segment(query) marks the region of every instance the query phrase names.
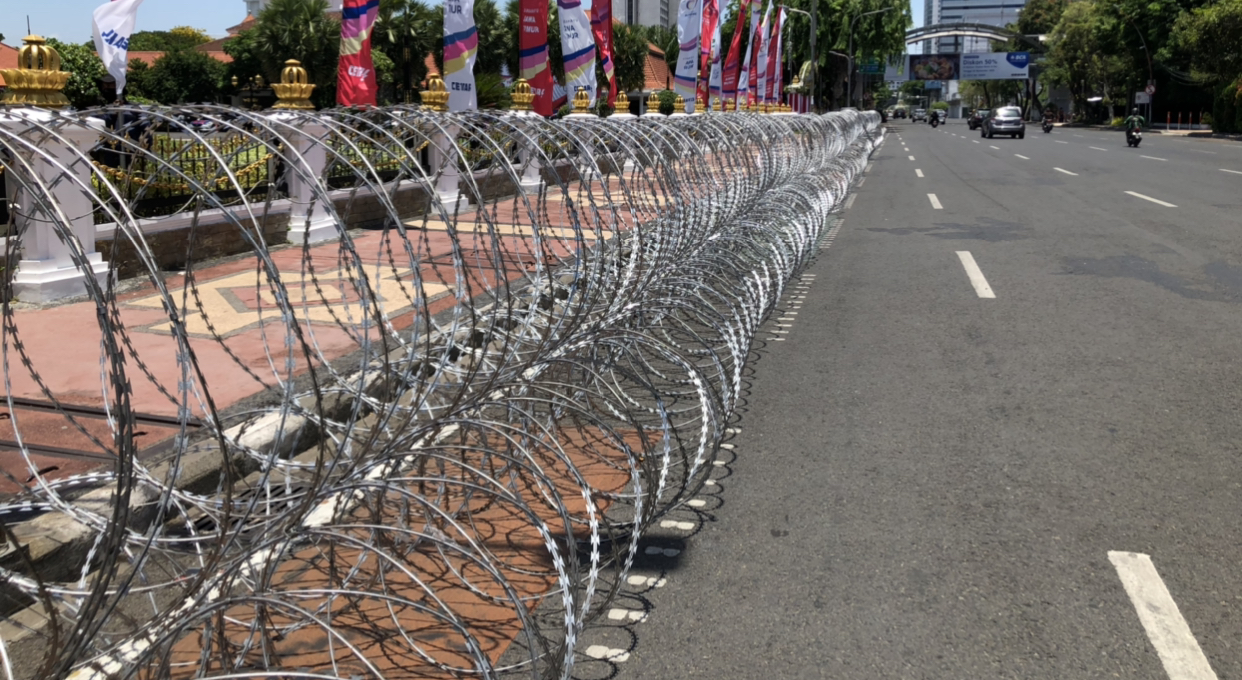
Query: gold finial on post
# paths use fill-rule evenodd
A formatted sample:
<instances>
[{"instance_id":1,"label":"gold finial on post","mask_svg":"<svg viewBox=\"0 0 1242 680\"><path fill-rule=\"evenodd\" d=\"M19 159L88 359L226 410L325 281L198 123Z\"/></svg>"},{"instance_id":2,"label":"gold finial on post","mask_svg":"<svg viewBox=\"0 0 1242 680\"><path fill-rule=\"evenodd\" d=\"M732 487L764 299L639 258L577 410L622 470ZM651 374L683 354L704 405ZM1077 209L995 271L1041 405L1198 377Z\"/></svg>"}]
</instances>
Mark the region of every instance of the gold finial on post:
<instances>
[{"instance_id":1,"label":"gold finial on post","mask_svg":"<svg viewBox=\"0 0 1242 680\"><path fill-rule=\"evenodd\" d=\"M421 93L423 105L432 110L438 112L447 112L449 95L445 84L439 74L432 73L428 79L428 88Z\"/></svg>"},{"instance_id":2,"label":"gold finial on post","mask_svg":"<svg viewBox=\"0 0 1242 680\"><path fill-rule=\"evenodd\" d=\"M685 109L685 100L681 95L677 95L674 102L674 113L684 113Z\"/></svg>"},{"instance_id":3,"label":"gold finial on post","mask_svg":"<svg viewBox=\"0 0 1242 680\"><path fill-rule=\"evenodd\" d=\"M533 110L533 104L534 96L533 91L527 80L523 78L518 78L514 85L511 95L511 110L517 112L525 112Z\"/></svg>"},{"instance_id":4,"label":"gold finial on post","mask_svg":"<svg viewBox=\"0 0 1242 680\"><path fill-rule=\"evenodd\" d=\"M590 96L585 87L579 86L574 96L573 103L573 114L590 114Z\"/></svg>"},{"instance_id":5,"label":"gold finial on post","mask_svg":"<svg viewBox=\"0 0 1242 680\"><path fill-rule=\"evenodd\" d=\"M309 83L307 73L298 60L290 59L285 62L285 67L281 74L281 82L272 84L272 88L280 101L272 108L278 109L297 110L312 110L314 106L309 99L316 86Z\"/></svg>"},{"instance_id":6,"label":"gold finial on post","mask_svg":"<svg viewBox=\"0 0 1242 680\"><path fill-rule=\"evenodd\" d=\"M628 112L629 108L629 103L628 96L623 89L619 89L615 103L615 111L622 112Z\"/></svg>"},{"instance_id":7,"label":"gold finial on post","mask_svg":"<svg viewBox=\"0 0 1242 680\"><path fill-rule=\"evenodd\" d=\"M652 114L659 113L660 104L660 100L657 92L653 91L649 96L646 105L647 113Z\"/></svg>"},{"instance_id":8,"label":"gold finial on post","mask_svg":"<svg viewBox=\"0 0 1242 680\"><path fill-rule=\"evenodd\" d=\"M71 105L62 91L72 73L61 71L61 57L55 49L46 45L46 41L41 36L31 35L26 37L18 55L18 68L0 71L7 85L1 104L17 106L34 106L51 109L58 109Z\"/></svg>"}]
</instances>

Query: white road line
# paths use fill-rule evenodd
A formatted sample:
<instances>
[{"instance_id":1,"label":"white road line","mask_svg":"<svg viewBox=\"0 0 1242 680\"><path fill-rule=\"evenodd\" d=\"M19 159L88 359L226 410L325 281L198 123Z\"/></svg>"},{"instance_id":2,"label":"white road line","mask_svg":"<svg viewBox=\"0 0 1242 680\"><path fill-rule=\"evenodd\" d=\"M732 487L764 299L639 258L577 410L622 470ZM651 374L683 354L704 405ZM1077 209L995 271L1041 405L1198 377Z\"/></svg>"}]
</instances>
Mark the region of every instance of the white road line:
<instances>
[{"instance_id":1,"label":"white road line","mask_svg":"<svg viewBox=\"0 0 1242 680\"><path fill-rule=\"evenodd\" d=\"M862 187L865 181L866 181L866 177L862 177L858 182L857 187Z\"/></svg>"},{"instance_id":2,"label":"white road line","mask_svg":"<svg viewBox=\"0 0 1242 680\"><path fill-rule=\"evenodd\" d=\"M1165 162L1167 162L1167 159L1155 157L1147 156L1143 155L1142 158L1160 161Z\"/></svg>"},{"instance_id":3,"label":"white road line","mask_svg":"<svg viewBox=\"0 0 1242 680\"><path fill-rule=\"evenodd\" d=\"M923 172L919 169L916 168L916 173L917 177L921 178L925 177L924 176ZM1230 171L1225 171L1228 172L1232 172Z\"/></svg>"},{"instance_id":4,"label":"white road line","mask_svg":"<svg viewBox=\"0 0 1242 680\"><path fill-rule=\"evenodd\" d=\"M993 149L999 150L999 147L992 145L988 145Z\"/></svg>"},{"instance_id":5,"label":"white road line","mask_svg":"<svg viewBox=\"0 0 1242 680\"><path fill-rule=\"evenodd\" d=\"M1098 147L1092 147L1094 146L1088 148L1101 151L1107 151L1107 149Z\"/></svg>"},{"instance_id":6,"label":"white road line","mask_svg":"<svg viewBox=\"0 0 1242 680\"><path fill-rule=\"evenodd\" d=\"M1073 136L1078 138L1082 138L1085 136L1081 135L1075 134Z\"/></svg>"},{"instance_id":7,"label":"white road line","mask_svg":"<svg viewBox=\"0 0 1242 680\"><path fill-rule=\"evenodd\" d=\"M1165 207L1176 208L1176 205L1166 202L1132 191L1125 191L1126 194L1161 205Z\"/></svg>"},{"instance_id":8,"label":"white road line","mask_svg":"<svg viewBox=\"0 0 1242 680\"><path fill-rule=\"evenodd\" d=\"M1027 157L1020 154L1013 154L1020 159L1029 160L1031 159Z\"/></svg>"},{"instance_id":9,"label":"white road line","mask_svg":"<svg viewBox=\"0 0 1242 680\"><path fill-rule=\"evenodd\" d=\"M1054 167L1053 169L1062 173L1073 176L1077 176L1077 173L1071 172L1058 167Z\"/></svg>"},{"instance_id":10,"label":"white road line","mask_svg":"<svg viewBox=\"0 0 1242 680\"><path fill-rule=\"evenodd\" d=\"M942 205L935 194L928 193L928 197L933 208L937 210L943 209Z\"/></svg>"},{"instance_id":11,"label":"white road line","mask_svg":"<svg viewBox=\"0 0 1242 680\"><path fill-rule=\"evenodd\" d=\"M975 289L978 297L991 299L996 297L983 274L969 251L957 251L957 254L965 270L972 285Z\"/></svg>"},{"instance_id":12,"label":"white road line","mask_svg":"<svg viewBox=\"0 0 1242 680\"><path fill-rule=\"evenodd\" d=\"M1220 171L1227 173L1242 175L1242 171L1231 170L1222 168Z\"/></svg>"},{"instance_id":13,"label":"white road line","mask_svg":"<svg viewBox=\"0 0 1242 680\"><path fill-rule=\"evenodd\" d=\"M1066 141L1058 140L1054 140L1057 142L1055 143L1068 144L1068 142Z\"/></svg>"},{"instance_id":14,"label":"white road line","mask_svg":"<svg viewBox=\"0 0 1242 680\"><path fill-rule=\"evenodd\" d=\"M1109 551L1108 556L1135 608L1136 612L1166 671L1171 680L1218 680L1216 675L1148 555L1139 553Z\"/></svg>"},{"instance_id":15,"label":"white road line","mask_svg":"<svg viewBox=\"0 0 1242 680\"><path fill-rule=\"evenodd\" d=\"M979 144L982 143L977 140L971 140L974 143Z\"/></svg>"},{"instance_id":16,"label":"white road line","mask_svg":"<svg viewBox=\"0 0 1242 680\"><path fill-rule=\"evenodd\" d=\"M910 161L914 161L915 159L915 157L911 155L908 157Z\"/></svg>"},{"instance_id":17,"label":"white road line","mask_svg":"<svg viewBox=\"0 0 1242 680\"><path fill-rule=\"evenodd\" d=\"M1213 155L1218 155L1214 152L1203 150L1194 150L1201 153Z\"/></svg>"},{"instance_id":18,"label":"white road line","mask_svg":"<svg viewBox=\"0 0 1242 680\"><path fill-rule=\"evenodd\" d=\"M856 196L856 194L850 194L846 201L844 205L844 209L848 211L852 206Z\"/></svg>"}]
</instances>

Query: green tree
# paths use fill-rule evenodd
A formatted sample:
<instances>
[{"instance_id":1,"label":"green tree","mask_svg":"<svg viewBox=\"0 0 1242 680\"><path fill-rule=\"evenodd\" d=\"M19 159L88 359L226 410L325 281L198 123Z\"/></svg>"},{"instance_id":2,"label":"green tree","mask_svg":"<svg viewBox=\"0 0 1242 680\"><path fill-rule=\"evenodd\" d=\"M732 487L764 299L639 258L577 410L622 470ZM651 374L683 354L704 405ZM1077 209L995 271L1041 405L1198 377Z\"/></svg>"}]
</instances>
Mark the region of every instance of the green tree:
<instances>
[{"instance_id":1,"label":"green tree","mask_svg":"<svg viewBox=\"0 0 1242 680\"><path fill-rule=\"evenodd\" d=\"M642 32L627 25L618 23L614 24L613 39L615 70L619 88L623 91L641 90L645 82L645 66L648 53L648 42Z\"/></svg>"},{"instance_id":2,"label":"green tree","mask_svg":"<svg viewBox=\"0 0 1242 680\"><path fill-rule=\"evenodd\" d=\"M1087 114L1087 98L1101 95L1105 106L1125 103L1130 66L1125 58L1118 56L1115 42L1114 19L1103 13L1097 3L1086 0L1081 0L1068 5L1050 36L1050 48L1045 61L1047 82L1067 87L1073 96L1075 112L1080 117Z\"/></svg>"},{"instance_id":3,"label":"green tree","mask_svg":"<svg viewBox=\"0 0 1242 680\"><path fill-rule=\"evenodd\" d=\"M246 45L261 66L262 74L270 82L277 82L285 60L297 59L307 71L309 81L317 86L311 99L319 107L334 105L336 96L337 65L339 60L340 22L325 13L328 6L326 0L273 0L261 11L253 28L253 43Z\"/></svg>"},{"instance_id":4,"label":"green tree","mask_svg":"<svg viewBox=\"0 0 1242 680\"><path fill-rule=\"evenodd\" d=\"M218 99L226 70L225 65L202 52L184 49L171 52L159 58L142 79L143 95L160 103L170 104L213 102Z\"/></svg>"},{"instance_id":5,"label":"green tree","mask_svg":"<svg viewBox=\"0 0 1242 680\"><path fill-rule=\"evenodd\" d=\"M127 101L132 101L136 98L145 100L153 99L149 94L147 80L151 71L150 66L144 61L140 59L131 59L128 64L127 71L127 82L123 95Z\"/></svg>"},{"instance_id":6,"label":"green tree","mask_svg":"<svg viewBox=\"0 0 1242 680\"><path fill-rule=\"evenodd\" d=\"M394 62L394 77L397 84L396 90L400 92L408 88L412 91L418 91L418 86L427 76L425 57L433 51L435 43L442 37L442 26L434 23L438 15L416 0L381 0L376 24L373 30L373 48L386 54Z\"/></svg>"},{"instance_id":7,"label":"green tree","mask_svg":"<svg viewBox=\"0 0 1242 680\"><path fill-rule=\"evenodd\" d=\"M129 47L130 51L161 51L166 52L192 48L198 45L211 41L210 35L200 29L186 26L181 26L165 31L137 31L131 36Z\"/></svg>"},{"instance_id":8,"label":"green tree","mask_svg":"<svg viewBox=\"0 0 1242 680\"><path fill-rule=\"evenodd\" d=\"M1198 80L1209 85L1213 95L1213 129L1219 132L1242 132L1242 54L1237 47L1242 44L1242 0L1220 0L1214 4L1184 13L1177 19L1172 32L1171 51L1182 56Z\"/></svg>"},{"instance_id":9,"label":"green tree","mask_svg":"<svg viewBox=\"0 0 1242 680\"><path fill-rule=\"evenodd\" d=\"M61 69L72 73L63 92L73 107L80 109L100 105L105 103L99 89L99 83L107 74L102 62L94 52L92 47L65 43L53 38L47 40L47 44L60 54L62 62Z\"/></svg>"}]
</instances>

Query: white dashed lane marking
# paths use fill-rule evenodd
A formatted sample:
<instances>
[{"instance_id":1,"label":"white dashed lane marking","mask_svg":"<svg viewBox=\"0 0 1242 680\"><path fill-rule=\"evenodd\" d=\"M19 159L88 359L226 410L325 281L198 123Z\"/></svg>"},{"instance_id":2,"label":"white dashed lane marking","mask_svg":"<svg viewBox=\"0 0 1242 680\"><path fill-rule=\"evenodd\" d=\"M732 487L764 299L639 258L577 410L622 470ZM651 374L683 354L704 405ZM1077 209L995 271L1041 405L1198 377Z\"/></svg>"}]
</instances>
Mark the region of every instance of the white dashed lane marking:
<instances>
[{"instance_id":1,"label":"white dashed lane marking","mask_svg":"<svg viewBox=\"0 0 1242 680\"><path fill-rule=\"evenodd\" d=\"M981 298L993 299L996 297L986 279L969 251L957 251L957 254L967 274L969 279L977 294Z\"/></svg>"},{"instance_id":2,"label":"white dashed lane marking","mask_svg":"<svg viewBox=\"0 0 1242 680\"><path fill-rule=\"evenodd\" d=\"M1030 160L1031 159L1027 157L1020 154L1013 154L1018 158L1026 160Z\"/></svg>"},{"instance_id":3,"label":"white dashed lane marking","mask_svg":"<svg viewBox=\"0 0 1242 680\"><path fill-rule=\"evenodd\" d=\"M1098 147L1092 147L1094 146L1088 148L1101 151L1107 151L1107 149Z\"/></svg>"},{"instance_id":4,"label":"white dashed lane marking","mask_svg":"<svg viewBox=\"0 0 1242 680\"><path fill-rule=\"evenodd\" d=\"M616 662L623 662L628 660L631 654L622 649L618 649L610 648L604 645L591 645L585 649L585 654L589 657L599 660L606 660Z\"/></svg>"},{"instance_id":5,"label":"white dashed lane marking","mask_svg":"<svg viewBox=\"0 0 1242 680\"><path fill-rule=\"evenodd\" d=\"M1108 551L1108 558L1115 568L1125 590L1132 602L1139 619L1171 680L1218 680L1216 675L1166 586L1148 555L1139 553Z\"/></svg>"},{"instance_id":6,"label":"white dashed lane marking","mask_svg":"<svg viewBox=\"0 0 1242 680\"><path fill-rule=\"evenodd\" d=\"M1126 194L1160 205L1165 207L1176 208L1175 204L1170 203L1160 200L1132 191L1125 191Z\"/></svg>"},{"instance_id":7,"label":"white dashed lane marking","mask_svg":"<svg viewBox=\"0 0 1242 680\"><path fill-rule=\"evenodd\" d=\"M1147 159L1160 161L1165 162L1167 162L1167 159L1143 155L1140 157Z\"/></svg>"},{"instance_id":8,"label":"white dashed lane marking","mask_svg":"<svg viewBox=\"0 0 1242 680\"><path fill-rule=\"evenodd\" d=\"M1068 142L1066 141L1056 140L1055 139L1056 143L1064 144L1068 144Z\"/></svg>"},{"instance_id":9,"label":"white dashed lane marking","mask_svg":"<svg viewBox=\"0 0 1242 680\"><path fill-rule=\"evenodd\" d=\"M1071 172L1058 167L1054 167L1053 169L1059 172L1069 175L1073 176L1077 176L1077 173Z\"/></svg>"},{"instance_id":10,"label":"white dashed lane marking","mask_svg":"<svg viewBox=\"0 0 1242 680\"><path fill-rule=\"evenodd\" d=\"M1231 170L1223 168L1219 170L1226 173L1241 175L1242 175L1242 171Z\"/></svg>"},{"instance_id":11,"label":"white dashed lane marking","mask_svg":"<svg viewBox=\"0 0 1242 680\"><path fill-rule=\"evenodd\" d=\"M989 145L991 149L999 150L999 147L993 145Z\"/></svg>"},{"instance_id":12,"label":"white dashed lane marking","mask_svg":"<svg viewBox=\"0 0 1242 680\"><path fill-rule=\"evenodd\" d=\"M940 202L937 196L934 194L929 193L928 197L933 209L939 210L944 209Z\"/></svg>"},{"instance_id":13,"label":"white dashed lane marking","mask_svg":"<svg viewBox=\"0 0 1242 680\"><path fill-rule=\"evenodd\" d=\"M914 161L915 159L916 158L912 155L908 156L908 157L910 161Z\"/></svg>"},{"instance_id":14,"label":"white dashed lane marking","mask_svg":"<svg viewBox=\"0 0 1242 680\"><path fill-rule=\"evenodd\" d=\"M920 168L915 170L917 177L922 178L924 177L924 175ZM1225 171L1228 172L1232 172L1230 171Z\"/></svg>"}]
</instances>

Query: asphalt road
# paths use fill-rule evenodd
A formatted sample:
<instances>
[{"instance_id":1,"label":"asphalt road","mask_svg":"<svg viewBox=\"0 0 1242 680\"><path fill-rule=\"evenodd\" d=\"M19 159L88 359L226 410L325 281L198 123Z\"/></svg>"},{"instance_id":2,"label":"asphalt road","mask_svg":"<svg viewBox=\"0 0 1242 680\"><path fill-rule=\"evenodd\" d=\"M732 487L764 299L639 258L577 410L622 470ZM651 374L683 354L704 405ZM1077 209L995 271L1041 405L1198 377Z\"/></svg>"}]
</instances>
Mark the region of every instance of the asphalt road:
<instances>
[{"instance_id":1,"label":"asphalt road","mask_svg":"<svg viewBox=\"0 0 1242 680\"><path fill-rule=\"evenodd\" d=\"M647 618L617 631L588 630L582 644L628 652L610 665L618 678L932 678L952 680L984 678L1242 678L1242 182L1242 154L1242 144L1148 135L1139 150L1128 149L1119 132L1031 129L1024 140L984 139L957 121L939 129L898 120L847 212L839 234L769 324L751 378L751 391L717 484L704 490L693 536L678 536L676 527L654 541L682 552L649 557L638 573L666 579L634 596ZM605 676L587 662L579 677Z\"/></svg>"}]
</instances>

